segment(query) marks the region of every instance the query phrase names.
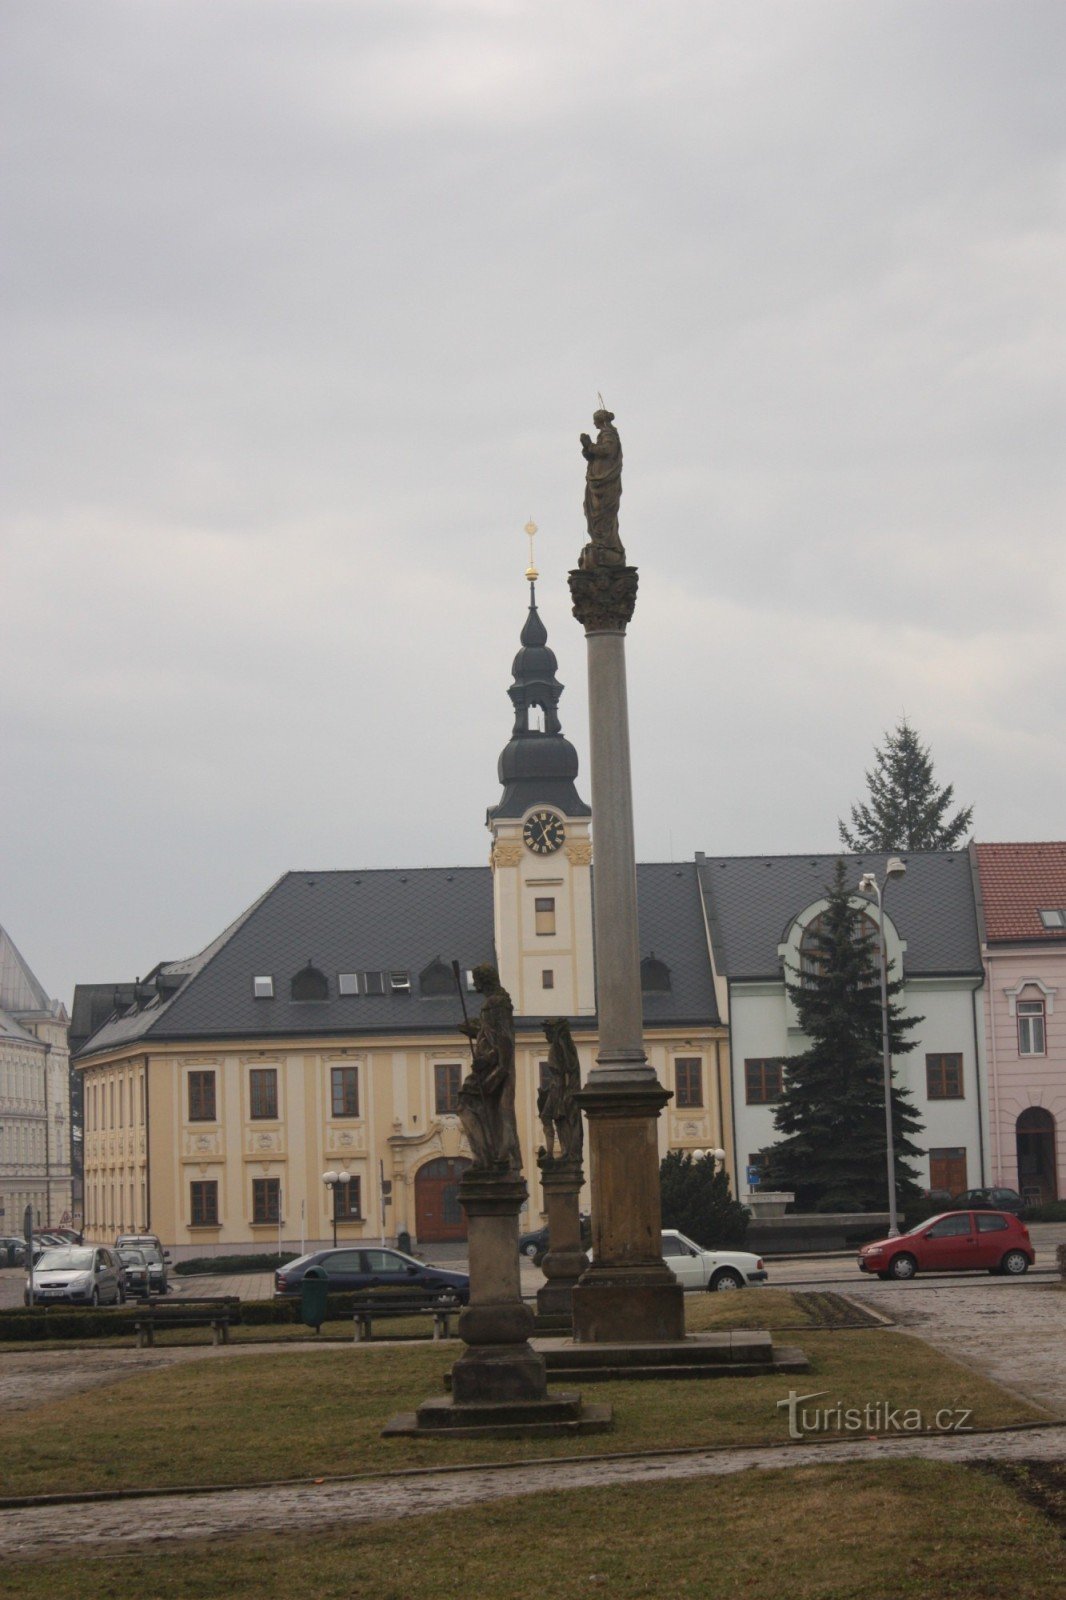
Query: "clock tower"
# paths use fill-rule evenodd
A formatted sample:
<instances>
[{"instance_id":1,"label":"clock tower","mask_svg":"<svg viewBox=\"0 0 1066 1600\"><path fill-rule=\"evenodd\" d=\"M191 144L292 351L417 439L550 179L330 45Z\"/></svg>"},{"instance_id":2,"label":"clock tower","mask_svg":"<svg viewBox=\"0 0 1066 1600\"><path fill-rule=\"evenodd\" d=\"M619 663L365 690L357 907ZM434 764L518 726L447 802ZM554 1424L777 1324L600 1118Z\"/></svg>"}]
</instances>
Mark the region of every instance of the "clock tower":
<instances>
[{"instance_id":1,"label":"clock tower","mask_svg":"<svg viewBox=\"0 0 1066 1600\"><path fill-rule=\"evenodd\" d=\"M501 982L511 995L518 1015L588 1017L595 1012L592 928L590 808L577 794L578 753L561 732L557 706L563 687L556 677L557 663L536 605L535 581L538 576L531 557L529 609L512 669L514 679L508 691L515 713L511 738L499 756L498 775L504 790L499 802L486 813L492 839L495 939ZM535 525L526 528L532 542Z\"/></svg>"}]
</instances>

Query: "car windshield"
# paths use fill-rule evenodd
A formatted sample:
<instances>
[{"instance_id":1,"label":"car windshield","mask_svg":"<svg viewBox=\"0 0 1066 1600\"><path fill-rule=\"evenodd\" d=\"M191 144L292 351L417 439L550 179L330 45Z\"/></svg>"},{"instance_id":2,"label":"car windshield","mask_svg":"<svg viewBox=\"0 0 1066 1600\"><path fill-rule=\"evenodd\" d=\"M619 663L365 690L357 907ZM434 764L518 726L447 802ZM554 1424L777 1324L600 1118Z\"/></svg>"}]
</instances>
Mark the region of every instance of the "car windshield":
<instances>
[{"instance_id":1,"label":"car windshield","mask_svg":"<svg viewBox=\"0 0 1066 1600\"><path fill-rule=\"evenodd\" d=\"M49 1248L40 1258L37 1264L37 1271L54 1270L91 1270L93 1263L93 1253L91 1249L79 1248L67 1249Z\"/></svg>"},{"instance_id":2,"label":"car windshield","mask_svg":"<svg viewBox=\"0 0 1066 1600\"><path fill-rule=\"evenodd\" d=\"M146 1264L147 1257L142 1250L129 1247L121 1247L117 1252L122 1262L126 1264L141 1266Z\"/></svg>"}]
</instances>

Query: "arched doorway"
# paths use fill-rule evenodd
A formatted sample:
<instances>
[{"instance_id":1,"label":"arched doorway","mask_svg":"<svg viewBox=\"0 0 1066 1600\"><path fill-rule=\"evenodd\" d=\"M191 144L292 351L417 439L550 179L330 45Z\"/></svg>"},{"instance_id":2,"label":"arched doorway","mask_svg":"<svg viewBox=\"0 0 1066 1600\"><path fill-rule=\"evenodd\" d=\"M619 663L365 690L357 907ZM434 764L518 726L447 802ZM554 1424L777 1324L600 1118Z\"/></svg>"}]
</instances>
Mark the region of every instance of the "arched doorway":
<instances>
[{"instance_id":1,"label":"arched doorway","mask_svg":"<svg viewBox=\"0 0 1066 1600\"><path fill-rule=\"evenodd\" d=\"M457 1198L461 1175L472 1163L466 1158L442 1158L427 1161L417 1172L415 1178L415 1205L417 1238L420 1244L463 1240L467 1237L466 1218Z\"/></svg>"},{"instance_id":2,"label":"arched doorway","mask_svg":"<svg viewBox=\"0 0 1066 1600\"><path fill-rule=\"evenodd\" d=\"M1058 1199L1056 1161L1056 1124L1053 1114L1041 1107L1029 1107L1017 1118L1016 1131L1019 1189L1026 1202L1035 1205L1045 1204Z\"/></svg>"}]
</instances>

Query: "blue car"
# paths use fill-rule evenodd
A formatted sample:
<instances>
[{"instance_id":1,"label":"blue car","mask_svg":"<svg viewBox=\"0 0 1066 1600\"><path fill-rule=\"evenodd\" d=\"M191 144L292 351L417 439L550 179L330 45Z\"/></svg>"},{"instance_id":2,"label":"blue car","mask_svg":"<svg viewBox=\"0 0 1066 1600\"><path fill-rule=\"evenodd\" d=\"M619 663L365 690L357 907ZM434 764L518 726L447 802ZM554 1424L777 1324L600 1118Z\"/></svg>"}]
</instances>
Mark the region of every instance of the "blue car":
<instances>
[{"instance_id":1,"label":"blue car","mask_svg":"<svg viewBox=\"0 0 1066 1600\"><path fill-rule=\"evenodd\" d=\"M307 1254L275 1271L275 1296L297 1296L305 1273L312 1267L321 1268L326 1273L330 1292L377 1289L415 1290L439 1298L443 1304L466 1305L469 1301L469 1278L466 1274L432 1267L396 1250L378 1247L344 1247Z\"/></svg>"}]
</instances>

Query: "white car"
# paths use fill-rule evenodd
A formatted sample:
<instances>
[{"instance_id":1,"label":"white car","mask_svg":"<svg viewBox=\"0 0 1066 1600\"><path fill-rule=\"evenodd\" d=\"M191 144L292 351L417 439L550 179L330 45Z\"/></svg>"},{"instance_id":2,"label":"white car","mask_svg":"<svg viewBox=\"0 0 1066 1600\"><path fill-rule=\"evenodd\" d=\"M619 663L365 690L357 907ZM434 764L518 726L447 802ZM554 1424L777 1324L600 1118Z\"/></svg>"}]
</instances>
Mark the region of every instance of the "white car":
<instances>
[{"instance_id":1,"label":"white car","mask_svg":"<svg viewBox=\"0 0 1066 1600\"><path fill-rule=\"evenodd\" d=\"M706 1289L712 1291L733 1290L764 1283L768 1276L761 1258L749 1252L722 1250L705 1250L676 1230L662 1230L662 1256L685 1290Z\"/></svg>"}]
</instances>

